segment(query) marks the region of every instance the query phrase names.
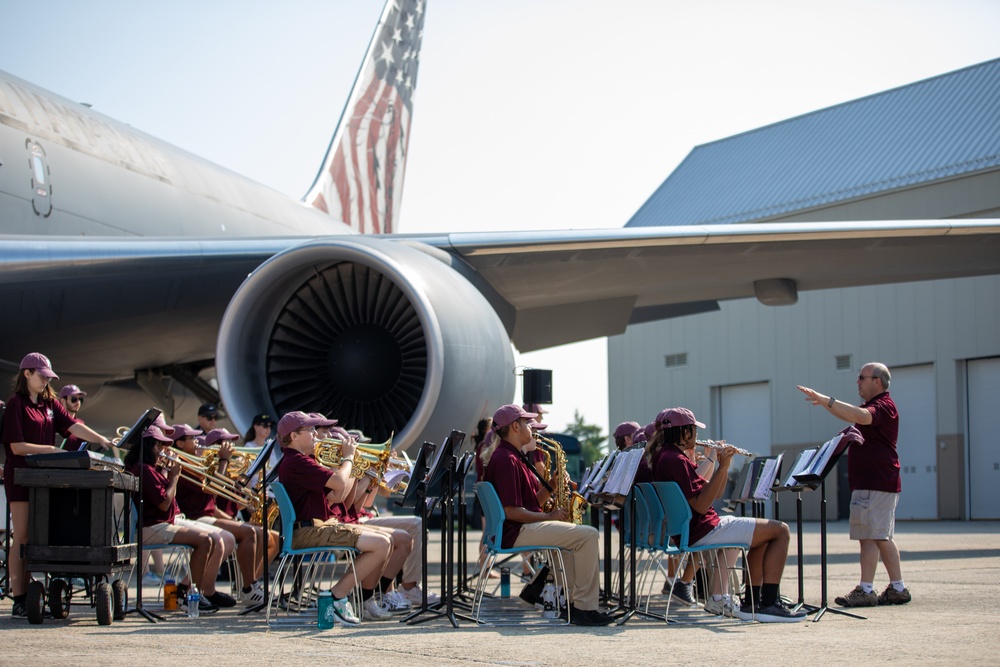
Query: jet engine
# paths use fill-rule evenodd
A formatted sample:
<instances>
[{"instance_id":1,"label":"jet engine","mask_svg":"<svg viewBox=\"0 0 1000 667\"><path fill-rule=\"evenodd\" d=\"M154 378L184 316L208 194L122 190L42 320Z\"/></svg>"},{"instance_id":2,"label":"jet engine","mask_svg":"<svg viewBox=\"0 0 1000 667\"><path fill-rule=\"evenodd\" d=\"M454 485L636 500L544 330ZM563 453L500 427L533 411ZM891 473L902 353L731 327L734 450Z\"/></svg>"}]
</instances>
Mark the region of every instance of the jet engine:
<instances>
[{"instance_id":1,"label":"jet engine","mask_svg":"<svg viewBox=\"0 0 1000 667\"><path fill-rule=\"evenodd\" d=\"M220 394L233 422L243 428L256 413L322 412L346 428L358 428L378 443L394 434L394 447L405 448L424 441L439 442L454 428L469 433L479 419L513 398L515 382L513 354L507 331L486 298L453 267L431 255L435 249L369 237L343 236L313 240L272 256L248 276L230 302L220 328L216 358Z\"/></svg>"}]
</instances>

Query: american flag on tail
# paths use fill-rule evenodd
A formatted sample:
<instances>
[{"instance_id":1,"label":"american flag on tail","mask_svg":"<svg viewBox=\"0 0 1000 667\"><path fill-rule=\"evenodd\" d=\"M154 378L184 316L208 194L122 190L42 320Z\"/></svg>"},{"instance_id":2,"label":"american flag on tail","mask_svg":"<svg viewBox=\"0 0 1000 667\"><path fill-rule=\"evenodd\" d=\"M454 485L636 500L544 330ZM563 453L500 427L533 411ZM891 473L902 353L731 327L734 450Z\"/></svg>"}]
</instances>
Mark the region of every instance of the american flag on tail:
<instances>
[{"instance_id":1,"label":"american flag on tail","mask_svg":"<svg viewBox=\"0 0 1000 667\"><path fill-rule=\"evenodd\" d=\"M323 169L306 198L308 204L325 211L362 233L393 233L399 210L412 111L412 97L415 89L424 19L425 0L388 0L343 115L325 159Z\"/></svg>"}]
</instances>

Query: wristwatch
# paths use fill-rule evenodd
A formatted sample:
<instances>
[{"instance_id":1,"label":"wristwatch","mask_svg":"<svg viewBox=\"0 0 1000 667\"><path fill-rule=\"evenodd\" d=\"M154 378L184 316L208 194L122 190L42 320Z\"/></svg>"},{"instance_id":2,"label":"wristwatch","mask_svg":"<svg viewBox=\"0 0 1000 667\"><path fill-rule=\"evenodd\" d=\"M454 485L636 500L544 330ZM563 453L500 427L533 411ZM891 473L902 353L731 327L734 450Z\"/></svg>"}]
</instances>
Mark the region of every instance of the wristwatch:
<instances>
[{"instance_id":1,"label":"wristwatch","mask_svg":"<svg viewBox=\"0 0 1000 667\"><path fill-rule=\"evenodd\" d=\"M828 408L832 408L836 400L835 398L831 396L828 402Z\"/></svg>"}]
</instances>

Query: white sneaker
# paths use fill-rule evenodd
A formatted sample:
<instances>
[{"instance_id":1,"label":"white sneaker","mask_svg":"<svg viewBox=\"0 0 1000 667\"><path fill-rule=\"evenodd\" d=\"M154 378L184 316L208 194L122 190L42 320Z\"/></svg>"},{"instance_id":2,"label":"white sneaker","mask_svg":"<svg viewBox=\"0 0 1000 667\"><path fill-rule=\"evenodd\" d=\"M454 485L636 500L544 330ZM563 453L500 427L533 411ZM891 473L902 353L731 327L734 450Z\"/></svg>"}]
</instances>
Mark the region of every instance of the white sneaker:
<instances>
[{"instance_id":1,"label":"white sneaker","mask_svg":"<svg viewBox=\"0 0 1000 667\"><path fill-rule=\"evenodd\" d=\"M709 613L727 617L735 617L736 606L734 604L730 595L724 595L721 600L717 600L711 597L704 603L704 610Z\"/></svg>"},{"instance_id":2,"label":"white sneaker","mask_svg":"<svg viewBox=\"0 0 1000 667\"><path fill-rule=\"evenodd\" d=\"M254 582L251 587L251 591L244 593L241 590L241 600L246 607L251 607L265 603L265 598L263 588L260 582Z\"/></svg>"},{"instance_id":3,"label":"white sneaker","mask_svg":"<svg viewBox=\"0 0 1000 667\"><path fill-rule=\"evenodd\" d=\"M412 605L405 595L396 590L392 590L382 596L381 602L383 607L393 614L400 614L410 612Z\"/></svg>"},{"instance_id":4,"label":"white sneaker","mask_svg":"<svg viewBox=\"0 0 1000 667\"><path fill-rule=\"evenodd\" d=\"M333 607L336 619L346 625L358 625L361 621L354 613L353 608L349 599L347 597L333 600Z\"/></svg>"},{"instance_id":5,"label":"white sneaker","mask_svg":"<svg viewBox=\"0 0 1000 667\"><path fill-rule=\"evenodd\" d=\"M373 596L363 603L363 616L364 620L373 621L384 621L392 618L392 613L387 609Z\"/></svg>"},{"instance_id":6,"label":"white sneaker","mask_svg":"<svg viewBox=\"0 0 1000 667\"><path fill-rule=\"evenodd\" d=\"M402 590L402 594L413 606L422 605L422 592L419 583L412 588ZM432 592L427 592L427 601L428 605L440 602L440 597L436 594Z\"/></svg>"}]
</instances>

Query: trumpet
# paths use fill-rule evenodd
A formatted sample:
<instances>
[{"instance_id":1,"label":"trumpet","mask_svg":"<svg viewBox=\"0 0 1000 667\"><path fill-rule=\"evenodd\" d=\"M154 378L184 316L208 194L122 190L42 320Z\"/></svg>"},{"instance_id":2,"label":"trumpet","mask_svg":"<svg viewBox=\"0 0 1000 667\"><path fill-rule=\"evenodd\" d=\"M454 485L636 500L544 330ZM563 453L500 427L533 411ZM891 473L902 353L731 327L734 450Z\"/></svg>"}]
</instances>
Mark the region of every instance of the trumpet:
<instances>
[{"instance_id":1,"label":"trumpet","mask_svg":"<svg viewBox=\"0 0 1000 667\"><path fill-rule=\"evenodd\" d=\"M224 473L227 478L237 481L239 477L247 472L261 451L261 448L249 447L234 447ZM202 456L210 471L214 473L218 471L220 459L218 458L221 446L215 445L201 449Z\"/></svg>"},{"instance_id":2,"label":"trumpet","mask_svg":"<svg viewBox=\"0 0 1000 667\"><path fill-rule=\"evenodd\" d=\"M392 436L385 443L373 445L363 444L356 445L354 456L352 460L353 466L351 476L355 478L360 478L375 466L373 473L385 470L391 457ZM343 457L341 453L344 441L333 438L316 440L315 449L315 459L322 465L326 467L340 467L343 463Z\"/></svg>"},{"instance_id":3,"label":"trumpet","mask_svg":"<svg viewBox=\"0 0 1000 667\"><path fill-rule=\"evenodd\" d=\"M121 441L130 430L130 426L121 426L116 429L116 437L111 440L111 444L116 447L118 446Z\"/></svg>"},{"instance_id":4,"label":"trumpet","mask_svg":"<svg viewBox=\"0 0 1000 667\"><path fill-rule=\"evenodd\" d=\"M697 440L695 444L710 449L721 450L727 447L731 447L735 449L737 454L752 458L755 454L745 449L740 448L728 443L720 442L712 440L704 440L706 441Z\"/></svg>"}]
</instances>

